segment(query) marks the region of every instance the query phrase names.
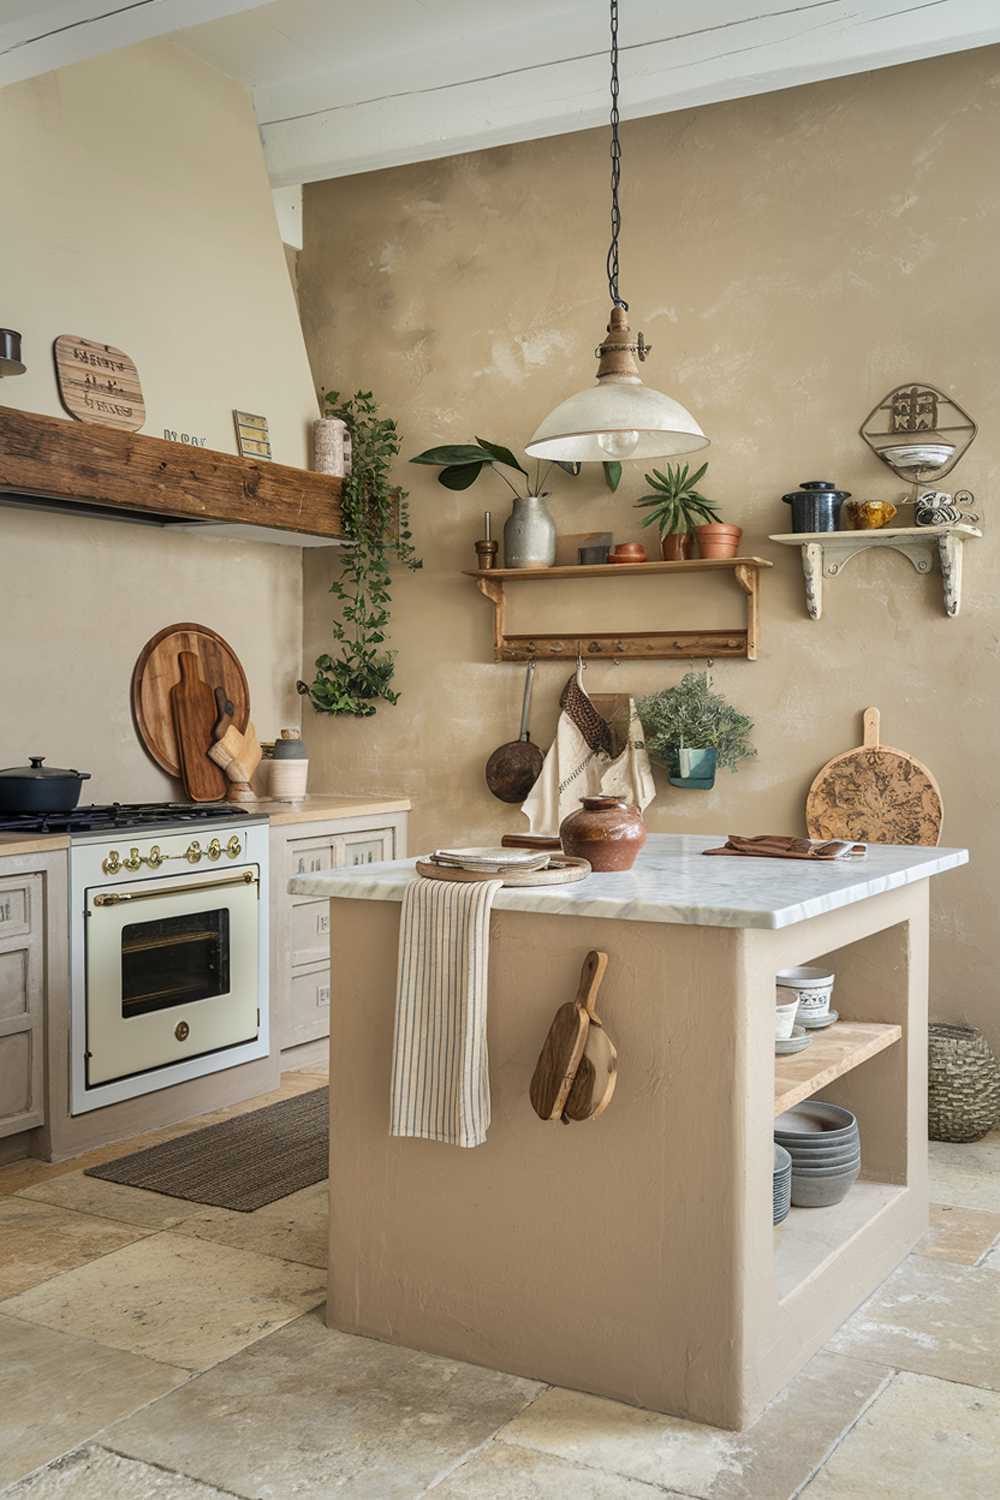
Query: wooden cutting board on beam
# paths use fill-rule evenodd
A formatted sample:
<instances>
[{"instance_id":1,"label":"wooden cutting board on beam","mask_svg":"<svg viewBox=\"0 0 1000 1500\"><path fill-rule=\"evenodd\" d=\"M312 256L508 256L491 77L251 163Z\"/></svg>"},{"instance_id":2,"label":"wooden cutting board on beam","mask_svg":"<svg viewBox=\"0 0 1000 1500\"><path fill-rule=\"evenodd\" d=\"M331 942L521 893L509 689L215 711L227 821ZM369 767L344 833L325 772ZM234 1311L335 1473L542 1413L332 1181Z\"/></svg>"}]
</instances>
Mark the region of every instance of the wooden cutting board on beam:
<instances>
[{"instance_id":1,"label":"wooden cutting board on beam","mask_svg":"<svg viewBox=\"0 0 1000 1500\"><path fill-rule=\"evenodd\" d=\"M943 814L941 791L932 772L911 754L881 743L879 710L873 706L864 711L864 744L833 758L819 771L808 792L805 811L808 833L812 839L843 839L871 843L935 846L940 842Z\"/></svg>"},{"instance_id":2,"label":"wooden cutting board on beam","mask_svg":"<svg viewBox=\"0 0 1000 1500\"><path fill-rule=\"evenodd\" d=\"M215 729L218 719L218 707L213 689L201 676L199 659L193 652L183 651L179 654L180 681L170 690L171 705L182 778L186 794L191 802L213 802L226 798L227 782L222 770L207 753L215 741Z\"/></svg>"}]
</instances>

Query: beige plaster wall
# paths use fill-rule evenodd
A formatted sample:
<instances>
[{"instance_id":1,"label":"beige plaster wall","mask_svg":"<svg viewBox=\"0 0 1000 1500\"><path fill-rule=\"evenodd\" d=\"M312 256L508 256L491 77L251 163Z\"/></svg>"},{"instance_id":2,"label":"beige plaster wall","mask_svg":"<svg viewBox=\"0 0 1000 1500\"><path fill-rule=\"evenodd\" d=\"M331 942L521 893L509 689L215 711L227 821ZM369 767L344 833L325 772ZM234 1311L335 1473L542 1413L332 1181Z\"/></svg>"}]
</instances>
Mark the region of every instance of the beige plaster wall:
<instances>
[{"instance_id":1,"label":"beige plaster wall","mask_svg":"<svg viewBox=\"0 0 1000 1500\"><path fill-rule=\"evenodd\" d=\"M0 382L0 404L61 416L51 353L52 339L68 332L119 345L137 361L147 405L146 434L161 437L165 428L206 440L207 446L234 453L233 407L266 413L276 460L305 464L308 426L317 406L252 111L242 87L170 43L156 41L0 90L0 171L6 208L0 247L0 323L22 330L28 374ZM88 800L177 796L179 789L146 758L131 725L128 694L132 664L146 638L167 623L194 619L220 629L239 653L250 676L254 715L263 736L299 718L294 686L301 655L301 558L298 549L215 541L107 522L0 508L0 766L21 763L29 752L93 771Z\"/></svg>"},{"instance_id":2,"label":"beige plaster wall","mask_svg":"<svg viewBox=\"0 0 1000 1500\"><path fill-rule=\"evenodd\" d=\"M921 377L952 391L980 421L980 437L950 483L974 489L990 530L1000 468L997 250L1000 206L991 171L1000 137L1000 48L984 50L628 124L625 131L623 290L654 349L646 379L688 403L713 439L706 490L745 531L744 549L775 560L764 582L761 660L718 664L715 683L756 720L757 758L704 794L661 787L648 822L657 831L801 831L804 793L822 762L859 741L861 709L879 704L885 738L923 758L939 776L946 804L945 843L973 845L973 864L933 884L933 997L937 1014L982 1022L1000 1048L991 847L1000 836L997 791L998 550L991 535L968 548L964 612L954 622L943 615L939 577L920 577L900 555L866 553L829 585L823 622L806 619L798 555L766 540L790 526L780 496L800 479L832 477L860 496L894 496L903 488L862 445L856 429L876 400L899 381ZM405 453L478 434L519 447L555 402L592 379L591 353L607 315L605 287L607 136L600 130L308 186L299 294L316 383L372 387L401 424ZM460 571L470 566L484 504L505 517L509 494L489 477L458 496L438 487L431 470L402 466L425 570L397 579L393 635L402 701L367 721L333 722L306 714L313 769L325 786L412 794L414 846L490 838L525 823L486 793L481 767L493 746L516 735L522 669L491 663L491 609ZM615 584L617 616L602 584L523 585L513 625L644 628L736 623L739 605L728 585L700 577ZM641 470L629 469L618 496L609 497L596 476L558 482L551 505L562 530L609 527L620 540L640 535L631 504L643 490ZM330 554L306 558L306 661L328 645ZM645 692L680 680L680 662L591 667L589 690ZM548 740L566 667L541 666L532 729L536 740Z\"/></svg>"}]
</instances>

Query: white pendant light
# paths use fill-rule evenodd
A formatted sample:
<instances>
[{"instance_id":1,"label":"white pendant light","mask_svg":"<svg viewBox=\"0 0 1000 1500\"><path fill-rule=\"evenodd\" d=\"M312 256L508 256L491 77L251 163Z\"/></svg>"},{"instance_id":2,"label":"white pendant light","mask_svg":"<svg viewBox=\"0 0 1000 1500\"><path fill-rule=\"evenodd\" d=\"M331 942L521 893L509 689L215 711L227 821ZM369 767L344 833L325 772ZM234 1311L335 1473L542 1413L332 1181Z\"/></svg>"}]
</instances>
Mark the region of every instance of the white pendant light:
<instances>
[{"instance_id":1,"label":"white pendant light","mask_svg":"<svg viewBox=\"0 0 1000 1500\"><path fill-rule=\"evenodd\" d=\"M619 202L621 166L618 100L618 0L611 0L611 240L607 260L608 283L612 306L606 337L596 352L598 358L597 383L561 402L539 425L525 449L531 457L564 462L614 461L675 456L703 449L710 441L687 409L672 398L643 384L637 366L650 350L641 332L633 339L627 315L628 305L619 294L619 240L621 221Z\"/></svg>"}]
</instances>

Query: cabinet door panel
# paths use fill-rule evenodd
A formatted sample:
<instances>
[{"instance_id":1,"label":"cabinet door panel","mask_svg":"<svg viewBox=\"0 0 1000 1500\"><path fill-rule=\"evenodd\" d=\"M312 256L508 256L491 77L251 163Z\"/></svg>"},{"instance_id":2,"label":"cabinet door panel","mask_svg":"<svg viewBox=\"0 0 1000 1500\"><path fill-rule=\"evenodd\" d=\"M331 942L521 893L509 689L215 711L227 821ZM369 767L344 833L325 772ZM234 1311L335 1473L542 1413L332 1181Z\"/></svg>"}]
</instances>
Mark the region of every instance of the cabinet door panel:
<instances>
[{"instance_id":1,"label":"cabinet door panel","mask_svg":"<svg viewBox=\"0 0 1000 1500\"><path fill-rule=\"evenodd\" d=\"M324 1037L329 1033L330 983L330 965L320 965L293 971L290 984L289 1027L285 1045L297 1045Z\"/></svg>"},{"instance_id":2,"label":"cabinet door panel","mask_svg":"<svg viewBox=\"0 0 1000 1500\"><path fill-rule=\"evenodd\" d=\"M387 861L394 858L394 837L392 828L383 828L362 831L341 836L342 854L339 864L348 867Z\"/></svg>"},{"instance_id":3,"label":"cabinet door panel","mask_svg":"<svg viewBox=\"0 0 1000 1500\"><path fill-rule=\"evenodd\" d=\"M291 922L291 962L293 967L304 964L329 960L330 903L326 899L299 904L293 907Z\"/></svg>"}]
</instances>

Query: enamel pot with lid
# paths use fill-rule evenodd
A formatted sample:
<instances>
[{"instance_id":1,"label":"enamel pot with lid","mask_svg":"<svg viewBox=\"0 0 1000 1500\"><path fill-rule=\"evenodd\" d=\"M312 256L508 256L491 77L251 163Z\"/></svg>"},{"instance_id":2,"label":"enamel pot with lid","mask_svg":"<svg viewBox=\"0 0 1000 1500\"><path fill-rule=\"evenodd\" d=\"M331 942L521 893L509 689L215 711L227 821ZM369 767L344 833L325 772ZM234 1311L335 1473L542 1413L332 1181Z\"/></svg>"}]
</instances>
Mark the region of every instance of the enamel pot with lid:
<instances>
[{"instance_id":1,"label":"enamel pot with lid","mask_svg":"<svg viewBox=\"0 0 1000 1500\"><path fill-rule=\"evenodd\" d=\"M90 778L90 773L45 766L43 756L31 756L29 766L0 769L0 813L55 813L71 811L78 804L83 781Z\"/></svg>"}]
</instances>

